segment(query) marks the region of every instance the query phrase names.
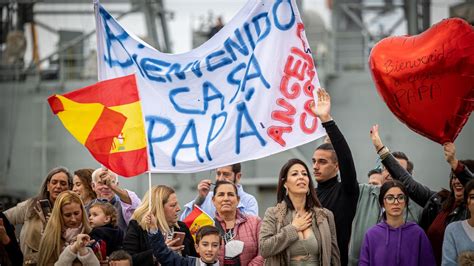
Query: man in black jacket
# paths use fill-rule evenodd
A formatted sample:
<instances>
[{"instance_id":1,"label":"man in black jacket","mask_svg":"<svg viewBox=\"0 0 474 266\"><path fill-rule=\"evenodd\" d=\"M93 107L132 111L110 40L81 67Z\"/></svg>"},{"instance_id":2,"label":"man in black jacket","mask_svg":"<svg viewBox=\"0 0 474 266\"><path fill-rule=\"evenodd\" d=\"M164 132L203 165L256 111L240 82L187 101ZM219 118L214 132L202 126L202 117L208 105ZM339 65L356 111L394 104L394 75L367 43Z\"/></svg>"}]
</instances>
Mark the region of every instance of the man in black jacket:
<instances>
[{"instance_id":1,"label":"man in black jacket","mask_svg":"<svg viewBox=\"0 0 474 266\"><path fill-rule=\"evenodd\" d=\"M344 137L330 115L330 96L324 89L318 90L318 105L312 108L314 114L318 116L329 137L331 143L325 143L321 145L315 150L312 158L314 174L318 184L317 193L322 206L332 211L334 215L339 249L340 251L341 265L348 265L348 248L351 232L351 226L356 210L359 193L359 188L354 164L351 151ZM340 174L340 180L338 180L338 171Z\"/></svg>"}]
</instances>

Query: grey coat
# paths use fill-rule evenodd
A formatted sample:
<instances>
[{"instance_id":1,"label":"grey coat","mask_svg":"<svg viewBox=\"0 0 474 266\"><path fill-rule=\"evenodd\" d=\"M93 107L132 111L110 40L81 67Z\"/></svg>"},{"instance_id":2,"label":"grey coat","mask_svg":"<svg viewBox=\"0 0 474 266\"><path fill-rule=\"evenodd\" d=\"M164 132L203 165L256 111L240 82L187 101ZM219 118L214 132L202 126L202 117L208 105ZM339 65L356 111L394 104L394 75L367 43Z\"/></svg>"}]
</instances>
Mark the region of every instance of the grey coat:
<instances>
[{"instance_id":1,"label":"grey coat","mask_svg":"<svg viewBox=\"0 0 474 266\"><path fill-rule=\"evenodd\" d=\"M280 202L275 207L271 207L267 209L261 225L259 240L259 245L260 253L266 260L264 265L289 265L290 261L289 246L298 240L298 233L295 227L291 224L291 220L286 202ZM332 212L324 208L312 208L313 217L312 228L315 236L320 246L320 265L340 265L340 258L339 249L337 245L336 229Z\"/></svg>"}]
</instances>

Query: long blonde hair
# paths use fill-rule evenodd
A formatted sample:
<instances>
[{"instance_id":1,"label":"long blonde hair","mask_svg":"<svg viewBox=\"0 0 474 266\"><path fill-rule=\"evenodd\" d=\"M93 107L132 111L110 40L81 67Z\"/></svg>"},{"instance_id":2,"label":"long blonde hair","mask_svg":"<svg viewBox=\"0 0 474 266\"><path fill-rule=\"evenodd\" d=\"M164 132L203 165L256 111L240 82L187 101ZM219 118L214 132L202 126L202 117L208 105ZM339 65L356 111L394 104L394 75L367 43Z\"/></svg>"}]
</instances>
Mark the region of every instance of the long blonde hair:
<instances>
[{"instance_id":1,"label":"long blonde hair","mask_svg":"<svg viewBox=\"0 0 474 266\"><path fill-rule=\"evenodd\" d=\"M143 219L150 209L152 214L154 214L157 219L158 227L162 233L167 233L171 231L170 227L167 222L165 216L164 209L164 205L168 202L170 195L175 194L175 190L173 188L163 185L160 185L151 187L152 199L151 208L149 208L149 196L150 190L147 191L144 196L141 205L133 212L132 218L138 222L140 226L144 231L148 229Z\"/></svg>"},{"instance_id":2,"label":"long blonde hair","mask_svg":"<svg viewBox=\"0 0 474 266\"><path fill-rule=\"evenodd\" d=\"M82 220L83 232L88 234L91 230L88 223L87 214L79 195L71 191L61 192L55 202L52 212L45 229L40 243L38 255L38 266L47 265L50 261L56 262L58 259L63 249L62 233L64 228L64 222L62 214L62 207L72 203L77 203L81 206L82 214Z\"/></svg>"}]
</instances>

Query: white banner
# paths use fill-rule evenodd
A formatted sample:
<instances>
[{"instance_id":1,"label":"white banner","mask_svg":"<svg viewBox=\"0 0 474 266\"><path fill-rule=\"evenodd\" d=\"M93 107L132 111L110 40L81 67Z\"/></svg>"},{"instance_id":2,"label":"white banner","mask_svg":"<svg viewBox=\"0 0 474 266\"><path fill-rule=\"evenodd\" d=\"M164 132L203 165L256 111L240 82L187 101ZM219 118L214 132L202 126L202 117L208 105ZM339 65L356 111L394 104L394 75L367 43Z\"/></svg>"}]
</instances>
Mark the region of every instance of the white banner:
<instances>
[{"instance_id":1,"label":"white banner","mask_svg":"<svg viewBox=\"0 0 474 266\"><path fill-rule=\"evenodd\" d=\"M264 157L310 142L326 134L320 123L310 110L309 105L313 100L313 91L320 86L299 12L294 1L262 1L250 0L225 27L201 46L183 54L168 54L159 52L125 29L100 5L96 5L99 80L105 80L135 73L139 90L147 134L149 162L151 172L197 172Z\"/></svg>"}]
</instances>

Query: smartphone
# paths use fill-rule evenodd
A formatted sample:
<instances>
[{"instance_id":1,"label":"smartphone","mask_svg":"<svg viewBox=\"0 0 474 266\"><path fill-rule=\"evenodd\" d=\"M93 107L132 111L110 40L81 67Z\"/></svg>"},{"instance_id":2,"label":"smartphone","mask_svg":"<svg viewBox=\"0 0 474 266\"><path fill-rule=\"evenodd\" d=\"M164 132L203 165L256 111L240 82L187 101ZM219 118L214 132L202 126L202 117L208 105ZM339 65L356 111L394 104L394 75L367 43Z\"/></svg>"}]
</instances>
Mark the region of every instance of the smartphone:
<instances>
[{"instance_id":1,"label":"smartphone","mask_svg":"<svg viewBox=\"0 0 474 266\"><path fill-rule=\"evenodd\" d=\"M174 246L178 246L183 245L184 240L185 236L185 233L183 232L174 232L173 235L173 240L177 238L179 238L179 239L174 245Z\"/></svg>"},{"instance_id":2,"label":"smartphone","mask_svg":"<svg viewBox=\"0 0 474 266\"><path fill-rule=\"evenodd\" d=\"M48 199L43 199L39 200L41 208L45 217L49 214L51 213L51 208L52 210L50 203Z\"/></svg>"}]
</instances>

